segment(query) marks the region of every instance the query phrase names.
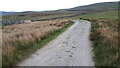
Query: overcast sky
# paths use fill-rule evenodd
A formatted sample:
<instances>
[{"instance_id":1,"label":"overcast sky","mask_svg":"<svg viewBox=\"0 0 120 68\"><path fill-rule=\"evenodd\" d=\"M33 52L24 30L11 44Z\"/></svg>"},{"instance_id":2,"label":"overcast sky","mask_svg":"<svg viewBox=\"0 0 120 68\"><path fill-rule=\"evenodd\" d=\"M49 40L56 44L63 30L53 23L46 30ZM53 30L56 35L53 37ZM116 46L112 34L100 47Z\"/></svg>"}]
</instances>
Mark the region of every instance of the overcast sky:
<instances>
[{"instance_id":1,"label":"overcast sky","mask_svg":"<svg viewBox=\"0 0 120 68\"><path fill-rule=\"evenodd\" d=\"M1 4L0 2L0 11L19 11L17 12L26 11L41 11L52 10L63 9L70 8L78 6L87 5L95 3L103 2L118 1L120 0L0 0Z\"/></svg>"}]
</instances>

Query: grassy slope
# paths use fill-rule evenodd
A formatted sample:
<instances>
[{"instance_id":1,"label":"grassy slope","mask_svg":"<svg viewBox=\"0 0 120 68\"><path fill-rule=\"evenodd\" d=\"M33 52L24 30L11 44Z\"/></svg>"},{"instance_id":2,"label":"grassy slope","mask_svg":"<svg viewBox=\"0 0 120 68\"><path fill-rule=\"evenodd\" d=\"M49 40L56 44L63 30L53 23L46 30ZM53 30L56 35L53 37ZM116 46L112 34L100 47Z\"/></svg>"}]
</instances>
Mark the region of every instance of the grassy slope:
<instances>
[{"instance_id":1,"label":"grassy slope","mask_svg":"<svg viewBox=\"0 0 120 68\"><path fill-rule=\"evenodd\" d=\"M81 6L73 8L71 9L76 10L96 10L94 11L103 10L111 10L119 8L118 7L118 2L107 2L103 3L98 3L89 5Z\"/></svg>"},{"instance_id":2,"label":"grassy slope","mask_svg":"<svg viewBox=\"0 0 120 68\"><path fill-rule=\"evenodd\" d=\"M106 12L96 13L83 15L79 17L77 17L74 19L80 18L80 17L86 20L90 20L92 23L91 35L90 37L93 42L93 49L95 62L96 66L115 66L119 65L117 63L118 53L117 49L118 51L118 30L117 32L118 24L118 11L108 11ZM93 19L95 20L97 21L93 21Z\"/></svg>"},{"instance_id":3,"label":"grassy slope","mask_svg":"<svg viewBox=\"0 0 120 68\"><path fill-rule=\"evenodd\" d=\"M14 20L37 20L37 19L46 19L46 18L61 17L61 16L68 16L73 14L55 14L55 15L50 14L50 15L46 15L46 14L39 14L39 13L38 14L37 13L35 14L30 13L30 14L16 14L16 15L8 15L8 16L3 16L3 20L11 20L14 21ZM21 16L18 16L21 15ZM23 15L23 16L22 16Z\"/></svg>"},{"instance_id":4,"label":"grassy slope","mask_svg":"<svg viewBox=\"0 0 120 68\"><path fill-rule=\"evenodd\" d=\"M29 47L23 47L19 49L20 48L17 49L13 57L10 57L14 60L11 61L4 56L3 55L4 59L2 59L3 65L4 66L11 66L22 60L22 59L27 57L29 55L36 51L38 49L42 47L52 40L54 39L59 35L66 30L72 25L73 25L73 22L71 22L67 25L66 25L61 29L60 30L51 32L52 33L42 39L40 42L38 41L33 44L35 45L28 48ZM29 45L33 45L30 43L29 44L25 44L25 46Z\"/></svg>"},{"instance_id":5,"label":"grassy slope","mask_svg":"<svg viewBox=\"0 0 120 68\"><path fill-rule=\"evenodd\" d=\"M103 12L91 13L87 14L74 17L71 19L79 19L80 17L84 18L95 19L105 20L103 19L113 20L118 19L118 11L107 11Z\"/></svg>"},{"instance_id":6,"label":"grassy slope","mask_svg":"<svg viewBox=\"0 0 120 68\"><path fill-rule=\"evenodd\" d=\"M81 6L69 9L64 9L53 11L39 12L35 12L31 11L30 13L30 11L28 12L14 13L16 14L5 16L3 16L3 20L32 20L45 18L49 18L56 17L65 16L73 14L75 14L88 13L90 9L93 13L93 11L97 11L102 10L102 11L109 10L116 10L118 7L118 2L106 2L104 3L99 3L83 6ZM83 11L67 11L69 10L85 10Z\"/></svg>"},{"instance_id":7,"label":"grassy slope","mask_svg":"<svg viewBox=\"0 0 120 68\"><path fill-rule=\"evenodd\" d=\"M24 12L16 13L12 15L3 16L3 18L1 19L6 20L13 20L11 21L18 20L32 20L43 19L57 17L66 16L75 15L76 13L77 12L73 12L65 10L59 10L55 11L51 11L37 12L32 11L30 12ZM78 11L79 13L82 11ZM82 12L84 12L83 10Z\"/></svg>"}]
</instances>

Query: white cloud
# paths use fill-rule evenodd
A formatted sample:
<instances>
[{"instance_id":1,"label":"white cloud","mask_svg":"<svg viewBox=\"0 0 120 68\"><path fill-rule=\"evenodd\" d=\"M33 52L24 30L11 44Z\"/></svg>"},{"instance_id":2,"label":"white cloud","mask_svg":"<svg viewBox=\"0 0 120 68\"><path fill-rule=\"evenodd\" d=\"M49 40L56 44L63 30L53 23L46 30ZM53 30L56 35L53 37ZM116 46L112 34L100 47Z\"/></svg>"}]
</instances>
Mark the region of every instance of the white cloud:
<instances>
[{"instance_id":1,"label":"white cloud","mask_svg":"<svg viewBox=\"0 0 120 68\"><path fill-rule=\"evenodd\" d=\"M0 11L39 11L43 10L41 11L46 10L54 10L59 9L70 8L78 6L91 4L96 3L103 2L116 1L120 1L118 0L1 0L1 5L0 3L1 8L0 6Z\"/></svg>"}]
</instances>

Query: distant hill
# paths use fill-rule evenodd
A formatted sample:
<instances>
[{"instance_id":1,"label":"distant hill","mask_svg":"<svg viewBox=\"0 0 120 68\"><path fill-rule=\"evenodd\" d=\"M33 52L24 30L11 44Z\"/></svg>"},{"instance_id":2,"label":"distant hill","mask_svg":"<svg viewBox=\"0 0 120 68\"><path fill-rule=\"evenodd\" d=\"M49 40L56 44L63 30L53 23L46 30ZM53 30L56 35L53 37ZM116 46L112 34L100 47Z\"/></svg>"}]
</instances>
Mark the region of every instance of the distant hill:
<instances>
[{"instance_id":1,"label":"distant hill","mask_svg":"<svg viewBox=\"0 0 120 68\"><path fill-rule=\"evenodd\" d=\"M104 2L102 3L98 3L89 5L74 7L76 8L72 8L69 10L89 10L100 11L113 10L117 10L118 8L118 2Z\"/></svg>"},{"instance_id":2,"label":"distant hill","mask_svg":"<svg viewBox=\"0 0 120 68\"><path fill-rule=\"evenodd\" d=\"M9 12L1 11L2 15L11 15L15 13L18 13L16 12Z\"/></svg>"},{"instance_id":3,"label":"distant hill","mask_svg":"<svg viewBox=\"0 0 120 68\"><path fill-rule=\"evenodd\" d=\"M42 19L47 18L58 17L68 15L79 14L83 14L96 12L103 11L108 11L117 10L118 8L118 2L106 2L102 3L98 3L89 5L74 7L76 8L64 9L52 11L48 11L40 12L32 11L18 12L19 13L13 12L3 12L3 16L4 14L3 19L4 20L29 20Z\"/></svg>"}]
</instances>

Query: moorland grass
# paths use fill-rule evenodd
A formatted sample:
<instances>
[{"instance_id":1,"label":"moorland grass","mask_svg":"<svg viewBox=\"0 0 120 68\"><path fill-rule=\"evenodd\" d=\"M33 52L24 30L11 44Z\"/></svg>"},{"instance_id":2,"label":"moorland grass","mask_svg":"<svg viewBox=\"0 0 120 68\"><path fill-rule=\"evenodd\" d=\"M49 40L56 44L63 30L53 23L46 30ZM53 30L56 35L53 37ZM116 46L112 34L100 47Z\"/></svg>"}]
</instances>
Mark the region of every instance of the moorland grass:
<instances>
[{"instance_id":1,"label":"moorland grass","mask_svg":"<svg viewBox=\"0 0 120 68\"><path fill-rule=\"evenodd\" d=\"M73 26L73 22L68 23L70 24L64 25L65 26L61 28L61 29L50 32L47 36L45 36L39 41L35 41L34 43L30 42L26 43L23 42L22 44L19 44L19 41L17 44L17 42L13 44L18 46L13 55L8 58L8 56L3 56L5 55L1 56L4 58L2 60L3 64L2 62L3 66L12 66L16 64L22 60L26 58L31 54L45 45L49 42L54 39L60 34L70 27L72 24Z\"/></svg>"},{"instance_id":2,"label":"moorland grass","mask_svg":"<svg viewBox=\"0 0 120 68\"><path fill-rule=\"evenodd\" d=\"M95 13L83 15L84 16L79 16L79 18L86 20L87 20L91 21L91 25L92 25L90 38L93 43L92 42L93 49L94 57L93 57L95 62L95 66L119 66L118 61L118 59L117 61L119 55L118 54L118 11L107 11L105 12ZM77 16L76 18L78 18Z\"/></svg>"}]
</instances>

